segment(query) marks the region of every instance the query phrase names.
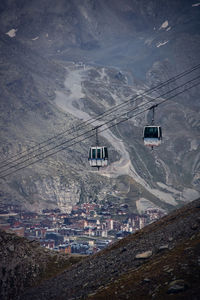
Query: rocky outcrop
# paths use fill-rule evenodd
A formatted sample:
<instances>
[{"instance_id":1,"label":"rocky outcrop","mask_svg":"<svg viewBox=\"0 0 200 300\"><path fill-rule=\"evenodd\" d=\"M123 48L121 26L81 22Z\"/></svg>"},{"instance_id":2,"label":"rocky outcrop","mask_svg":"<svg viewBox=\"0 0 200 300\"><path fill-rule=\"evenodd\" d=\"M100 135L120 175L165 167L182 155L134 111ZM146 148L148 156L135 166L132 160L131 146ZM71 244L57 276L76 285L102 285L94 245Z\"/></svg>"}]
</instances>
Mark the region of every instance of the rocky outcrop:
<instances>
[{"instance_id":1,"label":"rocky outcrop","mask_svg":"<svg viewBox=\"0 0 200 300\"><path fill-rule=\"evenodd\" d=\"M73 264L79 261L82 257L71 257L67 255L63 255L40 247L39 243L35 241L29 241L24 238L17 237L15 234L7 233L0 230L0 298L6 300L19 299L22 292L29 287L34 286L49 278L54 276Z\"/></svg>"}]
</instances>

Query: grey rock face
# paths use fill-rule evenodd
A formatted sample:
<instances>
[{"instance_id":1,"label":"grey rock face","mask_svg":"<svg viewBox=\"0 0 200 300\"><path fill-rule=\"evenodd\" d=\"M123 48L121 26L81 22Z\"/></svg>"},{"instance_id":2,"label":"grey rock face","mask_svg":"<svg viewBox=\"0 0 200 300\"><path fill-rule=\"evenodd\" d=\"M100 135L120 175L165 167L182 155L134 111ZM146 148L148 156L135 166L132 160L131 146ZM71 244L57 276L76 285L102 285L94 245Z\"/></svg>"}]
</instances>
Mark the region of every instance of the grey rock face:
<instances>
[{"instance_id":1,"label":"grey rock face","mask_svg":"<svg viewBox=\"0 0 200 300\"><path fill-rule=\"evenodd\" d=\"M198 63L199 59L199 8L192 6L189 1L161 1L161 5L156 1L85 1L44 1L24 2L19 3L2 1L0 9L1 87L0 113L1 119L1 146L0 153L2 160L7 162L8 157L18 154L70 128L74 128L80 121L96 117L104 111L124 102L128 97L132 97L152 86L160 83ZM151 120L150 112L139 116L110 130L109 134L101 136L101 141L109 146L109 156L110 166L106 172L91 172L87 164L88 147L94 142L92 138L44 160L40 150L33 153L41 160L37 165L31 163L37 159L28 157L28 161L31 165L17 173L10 174L6 180L0 179L1 202L10 201L24 205L29 209L58 206L63 210L69 210L77 202L107 199L111 192L116 201L127 199L131 204L132 210L136 210L134 201L144 197L159 207L168 210L191 199L197 198L199 194L199 114L199 86L160 107L156 112L156 122L162 125L164 138L159 150L152 153L144 147L141 139L143 126ZM155 97L183 83L181 79L150 96ZM66 134L59 140L52 144L53 148L70 137ZM1 168L2 175L13 172L16 168ZM134 104L142 104L150 98L142 98ZM19 167L27 165L23 159L18 161ZM42 149L51 153L49 145ZM78 132L74 131L70 138L74 138ZM128 111L133 108L133 103L128 107ZM126 190L121 190L121 186L125 186ZM186 81L194 77L188 76Z\"/></svg>"}]
</instances>

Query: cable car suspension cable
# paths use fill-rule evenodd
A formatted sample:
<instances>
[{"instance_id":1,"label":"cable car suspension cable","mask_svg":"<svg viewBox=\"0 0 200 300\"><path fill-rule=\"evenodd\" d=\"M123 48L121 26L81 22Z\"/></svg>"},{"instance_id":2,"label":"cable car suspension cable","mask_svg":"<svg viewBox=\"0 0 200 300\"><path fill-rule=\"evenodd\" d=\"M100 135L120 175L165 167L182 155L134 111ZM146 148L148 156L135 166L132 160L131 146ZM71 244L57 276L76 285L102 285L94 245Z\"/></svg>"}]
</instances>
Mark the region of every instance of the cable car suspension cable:
<instances>
[{"instance_id":1,"label":"cable car suspension cable","mask_svg":"<svg viewBox=\"0 0 200 300\"><path fill-rule=\"evenodd\" d=\"M13 171L6 174L1 174L0 179L4 179L6 177L16 172L43 160L51 156L56 154L61 151L65 150L68 148L73 146L90 138L94 136L96 134L92 134L88 136L81 139L77 141L75 141L71 144L63 147L62 148L57 150L52 153L46 155L45 157L37 159L37 160L32 162ZM109 126L104 129L101 130L100 133L105 131L128 120L141 114L149 110L149 107L141 111L134 115L126 118L126 119L121 120L118 122ZM165 99L159 103L156 104L158 105L162 104L164 103L185 92L199 85L200 85L200 82L196 82L198 83L194 84L187 88ZM82 134L78 137L80 137L92 131L90 130L85 133ZM57 145L56 147L51 149L52 150L58 147ZM65 143L69 142L70 141L66 141ZM4 171L5 172L8 170Z\"/></svg>"},{"instance_id":2,"label":"cable car suspension cable","mask_svg":"<svg viewBox=\"0 0 200 300\"><path fill-rule=\"evenodd\" d=\"M37 157L44 154L61 146L69 142L71 142L80 137L90 132L92 130L90 129L85 132L80 134L76 137L74 137L55 146L38 154L37 154L30 158L28 158L21 162L19 162L9 167L1 172L0 173L0 174L6 172L10 169L17 167L17 166ZM175 88L170 91L165 92L164 94L160 95L153 100L155 100L160 98L161 97L165 96L170 93L184 86L189 83L193 82L195 80L200 78L200 76L196 76L198 77L192 79L192 80L186 82L179 86ZM140 109L147 104L152 102L152 99L143 104L139 105L131 110L128 111L129 114L134 111L138 109ZM104 126L117 119L116 118L115 116L114 118L108 121L103 124L99 125L99 127ZM123 116L127 115L127 112L124 113L120 115ZM150 108L146 109L149 110ZM118 123L114 124L117 125ZM127 119L126 117L125 121Z\"/></svg>"},{"instance_id":3,"label":"cable car suspension cable","mask_svg":"<svg viewBox=\"0 0 200 300\"><path fill-rule=\"evenodd\" d=\"M8 165L12 165L4 170L1 172L6 172L6 171L15 167L21 164L22 163L24 163L29 160L39 156L56 148L62 146L62 145L72 141L76 138L73 137L67 141L65 141L51 148L46 150L41 153L34 155L31 157L29 157L22 161L19 161L23 158L26 157L31 154L29 153L28 155L22 156L22 157L11 162L7 164L2 166L1 169L3 169ZM152 100L152 99L148 101L147 102L137 106L131 110L128 111L120 115L122 116L126 115L128 112L128 114L133 111L137 109L142 107L150 102L154 101L159 98L164 96L185 85L199 78L199 76L196 77L186 82L179 86L172 89L173 90L168 91L163 94L158 96ZM116 119L116 117L112 118L114 119L108 121L103 124L104 125ZM77 137L87 134L88 131L85 131L87 132L78 135ZM15 162L17 163L13 165L11 164ZM97 120L93 120L94 123ZM51 144L52 143L48 144L51 145ZM36 153L38 151L37 149ZM103 125L98 125L101 126ZM35 152L34 150L33 153ZM119 115L118 117L120 117ZM141 98L141 95L140 96Z\"/></svg>"},{"instance_id":4,"label":"cable car suspension cable","mask_svg":"<svg viewBox=\"0 0 200 300\"><path fill-rule=\"evenodd\" d=\"M19 160L50 145L51 144L56 142L62 138L64 134L69 133L67 134L72 134L76 131L82 130L85 127L92 124L98 120L102 119L104 117L129 104L147 94L157 90L173 82L174 81L179 79L199 69L200 68L200 64L197 65L177 75L158 85L153 87L146 91L145 91L139 95L130 98L122 103L117 105L113 108L111 108L104 112L100 114L99 115L96 119L90 118L90 119L80 123L75 129L71 128L60 133L32 147L6 159L6 163L6 164L1 165L1 167L5 167ZM15 158L16 158L16 159L9 162L7 161L12 159ZM17 158L16 157L20 156L18 155L22 155L21 157ZM5 159L1 162L4 163ZM38 149L34 149L37 148L38 146ZM28 151L33 150L30 152Z\"/></svg>"}]
</instances>

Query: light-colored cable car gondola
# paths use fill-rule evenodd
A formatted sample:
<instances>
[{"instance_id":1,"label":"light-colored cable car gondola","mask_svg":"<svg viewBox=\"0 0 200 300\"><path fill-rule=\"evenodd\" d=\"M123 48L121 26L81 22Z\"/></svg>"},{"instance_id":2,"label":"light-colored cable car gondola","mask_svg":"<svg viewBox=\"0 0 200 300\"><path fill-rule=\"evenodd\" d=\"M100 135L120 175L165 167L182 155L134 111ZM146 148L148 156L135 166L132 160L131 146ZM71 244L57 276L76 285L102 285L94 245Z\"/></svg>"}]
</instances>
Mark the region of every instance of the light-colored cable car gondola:
<instances>
[{"instance_id":1,"label":"light-colored cable car gondola","mask_svg":"<svg viewBox=\"0 0 200 300\"><path fill-rule=\"evenodd\" d=\"M144 144L146 146L151 146L151 147L155 146L159 146L161 144L162 136L162 130L160 126L148 126L150 125L146 126L145 125L143 134Z\"/></svg>"},{"instance_id":2,"label":"light-colored cable car gondola","mask_svg":"<svg viewBox=\"0 0 200 300\"><path fill-rule=\"evenodd\" d=\"M94 147L90 147L88 160L91 167L96 167L98 168L103 167L108 165L108 154L107 147L101 146L96 146Z\"/></svg>"},{"instance_id":3,"label":"light-colored cable car gondola","mask_svg":"<svg viewBox=\"0 0 200 300\"><path fill-rule=\"evenodd\" d=\"M144 127L143 134L144 145L147 146L149 146L153 148L154 146L158 146L161 144L162 138L162 131L161 126L155 125L154 122L155 107L157 107L157 105L155 105L151 107L150 110L152 109L153 111L153 115L151 125L148 125Z\"/></svg>"},{"instance_id":4,"label":"light-colored cable car gondola","mask_svg":"<svg viewBox=\"0 0 200 300\"><path fill-rule=\"evenodd\" d=\"M90 147L89 151L88 160L91 167L97 167L99 171L100 166L101 167L104 167L108 165L108 152L107 147L99 145L98 136L98 127L95 128L96 132L96 146L94 146Z\"/></svg>"}]
</instances>

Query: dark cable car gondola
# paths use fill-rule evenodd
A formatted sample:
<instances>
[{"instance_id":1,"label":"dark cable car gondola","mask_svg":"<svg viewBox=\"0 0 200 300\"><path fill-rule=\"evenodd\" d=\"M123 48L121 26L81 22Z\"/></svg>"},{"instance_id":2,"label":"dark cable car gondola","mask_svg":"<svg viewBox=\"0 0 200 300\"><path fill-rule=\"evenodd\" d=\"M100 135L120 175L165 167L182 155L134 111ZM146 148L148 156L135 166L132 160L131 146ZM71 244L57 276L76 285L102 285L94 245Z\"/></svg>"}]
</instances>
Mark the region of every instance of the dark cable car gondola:
<instances>
[{"instance_id":1,"label":"dark cable car gondola","mask_svg":"<svg viewBox=\"0 0 200 300\"><path fill-rule=\"evenodd\" d=\"M91 167L97 167L99 171L100 166L101 167L103 167L108 165L108 152L107 147L103 146L99 146L98 135L98 127L95 128L96 132L96 146L90 147L89 152L88 160Z\"/></svg>"},{"instance_id":2,"label":"dark cable car gondola","mask_svg":"<svg viewBox=\"0 0 200 300\"><path fill-rule=\"evenodd\" d=\"M152 121L151 125L148 125L144 127L143 134L144 145L147 146L149 146L153 148L154 146L158 146L161 144L162 136L162 131L161 126L154 125L154 121L155 107L157 107L157 105L155 105L151 107L150 110L152 109L153 110L153 114Z\"/></svg>"}]
</instances>

